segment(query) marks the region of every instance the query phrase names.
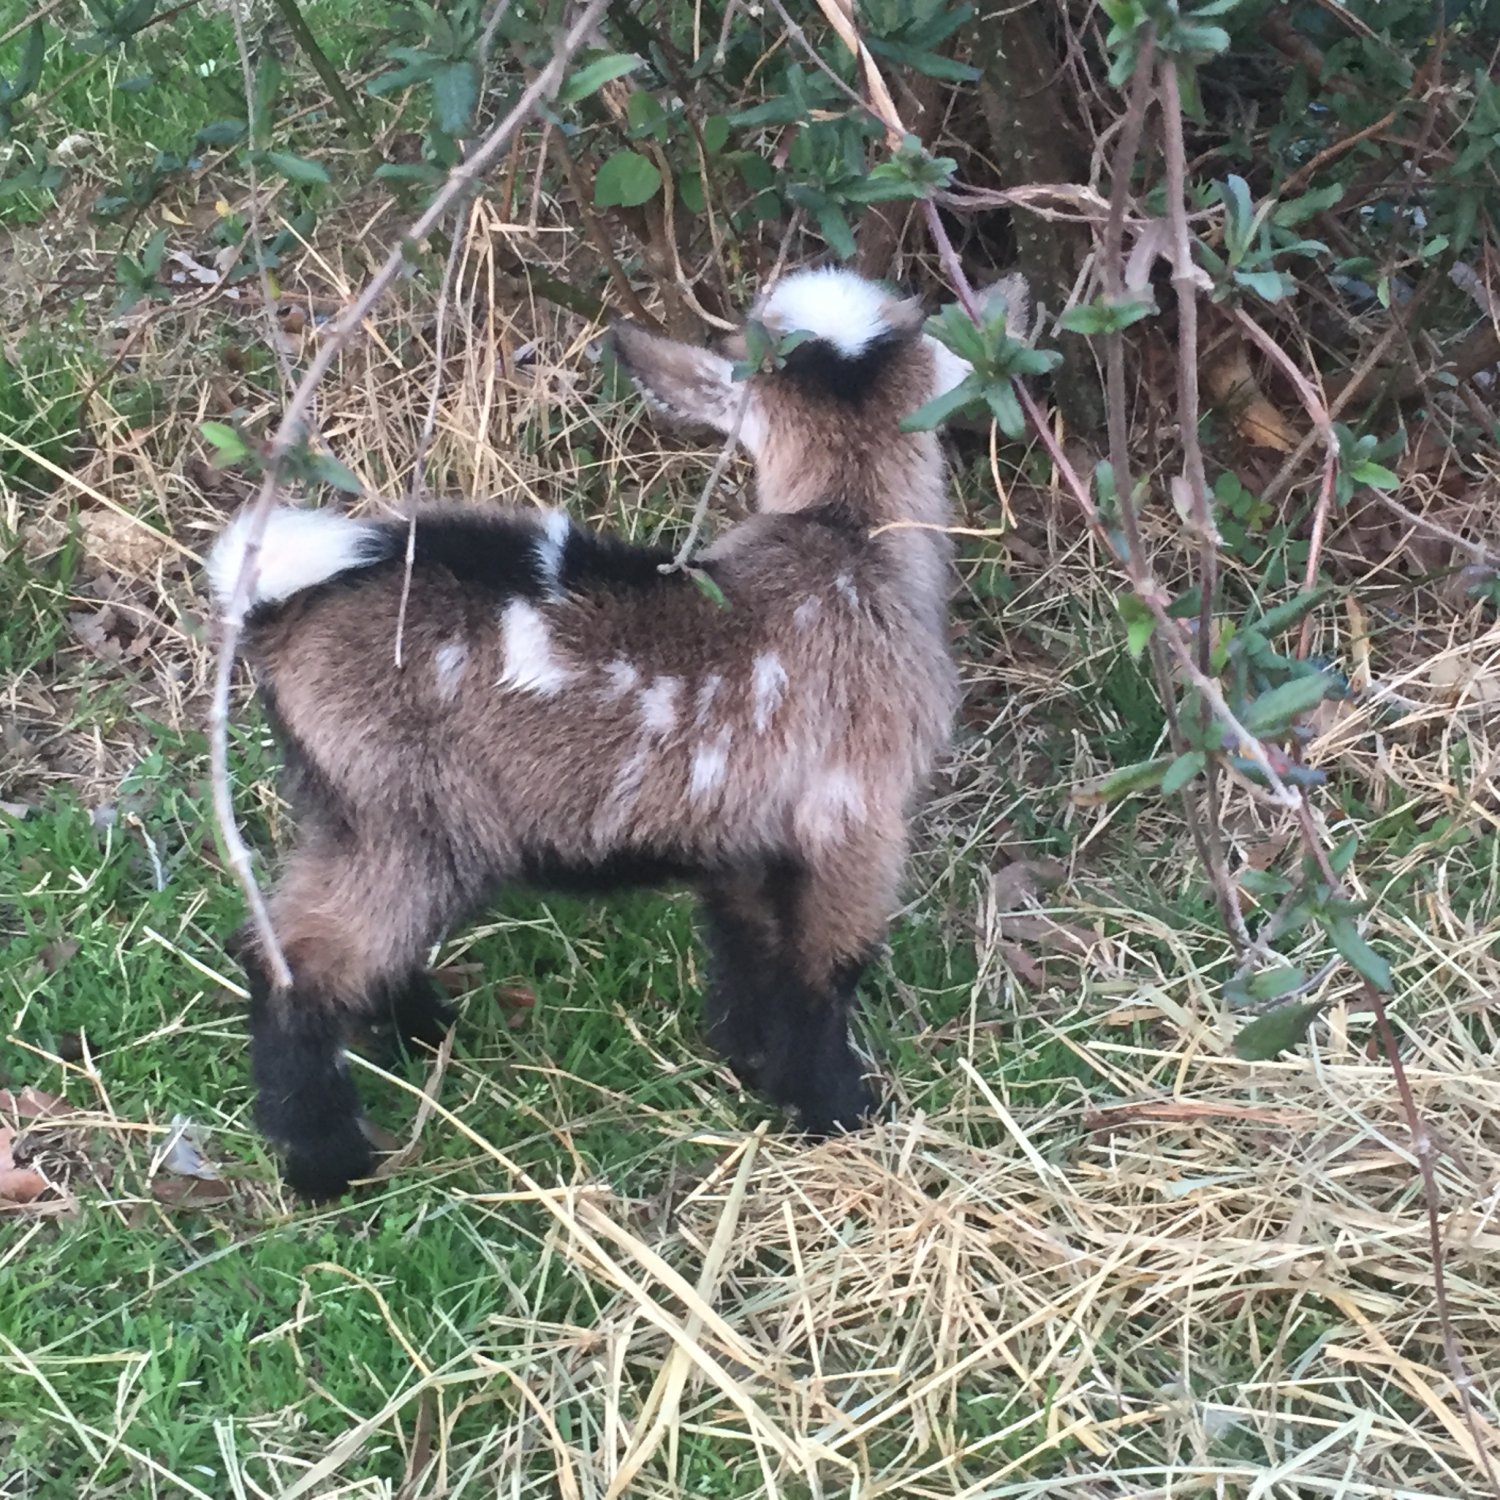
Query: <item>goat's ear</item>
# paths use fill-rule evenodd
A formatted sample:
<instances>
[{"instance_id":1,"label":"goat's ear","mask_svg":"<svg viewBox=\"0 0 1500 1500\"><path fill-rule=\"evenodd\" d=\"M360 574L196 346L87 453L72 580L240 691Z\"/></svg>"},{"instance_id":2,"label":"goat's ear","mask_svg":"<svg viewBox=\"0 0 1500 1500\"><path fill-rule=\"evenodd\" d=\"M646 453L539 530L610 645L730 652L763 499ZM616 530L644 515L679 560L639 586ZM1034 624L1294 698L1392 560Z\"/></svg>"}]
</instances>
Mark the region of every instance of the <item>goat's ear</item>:
<instances>
[{"instance_id":1,"label":"goat's ear","mask_svg":"<svg viewBox=\"0 0 1500 1500\"><path fill-rule=\"evenodd\" d=\"M623 321L612 324L611 340L618 359L647 400L668 415L682 422L707 425L726 435L733 427L743 387L732 380L732 363L713 351L658 335L635 324Z\"/></svg>"}]
</instances>

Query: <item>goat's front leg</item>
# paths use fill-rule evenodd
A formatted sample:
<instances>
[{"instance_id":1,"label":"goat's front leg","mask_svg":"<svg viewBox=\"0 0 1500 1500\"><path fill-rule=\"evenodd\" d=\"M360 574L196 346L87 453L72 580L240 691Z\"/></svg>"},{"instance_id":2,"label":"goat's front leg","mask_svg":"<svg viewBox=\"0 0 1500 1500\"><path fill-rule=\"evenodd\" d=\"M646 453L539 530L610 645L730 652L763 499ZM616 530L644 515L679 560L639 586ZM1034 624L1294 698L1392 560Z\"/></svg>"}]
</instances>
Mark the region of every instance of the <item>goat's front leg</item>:
<instances>
[{"instance_id":1,"label":"goat's front leg","mask_svg":"<svg viewBox=\"0 0 1500 1500\"><path fill-rule=\"evenodd\" d=\"M787 966L792 976L768 1031L763 1086L772 1096L795 1109L804 1128L815 1137L856 1128L869 1119L877 1104L864 1065L852 1044L850 1029L856 1007L858 982L882 943L896 899L904 853L904 830L894 823L884 830L871 826L850 831L843 840L813 845L798 879L784 892L782 922Z\"/></svg>"}]
</instances>

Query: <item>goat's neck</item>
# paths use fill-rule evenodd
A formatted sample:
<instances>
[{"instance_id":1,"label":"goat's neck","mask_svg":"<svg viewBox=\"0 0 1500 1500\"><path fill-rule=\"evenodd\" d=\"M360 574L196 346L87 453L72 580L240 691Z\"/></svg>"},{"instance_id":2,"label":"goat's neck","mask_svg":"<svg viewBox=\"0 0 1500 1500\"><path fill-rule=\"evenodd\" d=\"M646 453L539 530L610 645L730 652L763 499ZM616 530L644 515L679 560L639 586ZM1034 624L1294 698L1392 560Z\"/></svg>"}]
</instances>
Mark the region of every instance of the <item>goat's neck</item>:
<instances>
[{"instance_id":1,"label":"goat's neck","mask_svg":"<svg viewBox=\"0 0 1500 1500\"><path fill-rule=\"evenodd\" d=\"M942 629L950 590L951 540L943 529L951 522L948 492L939 446L933 434L916 434L878 452L806 450L785 462L762 468L757 482L761 510L787 513L822 508L835 498L854 523L867 532L880 532L879 545L896 563L903 597L915 616Z\"/></svg>"}]
</instances>

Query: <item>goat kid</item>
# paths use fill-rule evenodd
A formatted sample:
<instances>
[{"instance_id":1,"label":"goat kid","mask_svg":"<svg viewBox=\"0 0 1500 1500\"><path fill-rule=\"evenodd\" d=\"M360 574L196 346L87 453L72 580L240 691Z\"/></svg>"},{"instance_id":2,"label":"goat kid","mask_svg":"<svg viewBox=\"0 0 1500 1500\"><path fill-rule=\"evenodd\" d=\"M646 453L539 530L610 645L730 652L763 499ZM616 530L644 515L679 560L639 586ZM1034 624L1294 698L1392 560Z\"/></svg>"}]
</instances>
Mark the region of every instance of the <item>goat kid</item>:
<instances>
[{"instance_id":1,"label":"goat kid","mask_svg":"<svg viewBox=\"0 0 1500 1500\"><path fill-rule=\"evenodd\" d=\"M844 270L792 273L759 300L754 315L772 332L808 331L780 369L733 380L742 335L722 355L621 324L612 331L619 358L650 401L676 418L729 432L745 403L737 437L755 460L757 506L696 559L728 607L683 574L660 571L670 554L582 529L561 512L467 506L419 510L401 670L392 667L407 525L292 509L273 511L259 556L244 644L285 757L298 837L267 903L294 984L275 994L251 927L233 941L249 977L257 1123L284 1152L286 1180L306 1197L335 1197L373 1164L343 1046L354 1024L387 1019L403 1039L436 1043L452 1017L420 970L431 944L511 884L581 890L670 881L699 891L710 950L707 1036L745 1083L793 1110L811 1134L858 1125L874 1102L848 1034L856 986L895 909L913 803L948 736L958 693L947 642L948 540L945 477L936 435L900 432L899 419L967 372L921 332L920 307ZM208 560L211 586L222 607L234 588L247 550L244 515L224 531Z\"/></svg>"}]
</instances>

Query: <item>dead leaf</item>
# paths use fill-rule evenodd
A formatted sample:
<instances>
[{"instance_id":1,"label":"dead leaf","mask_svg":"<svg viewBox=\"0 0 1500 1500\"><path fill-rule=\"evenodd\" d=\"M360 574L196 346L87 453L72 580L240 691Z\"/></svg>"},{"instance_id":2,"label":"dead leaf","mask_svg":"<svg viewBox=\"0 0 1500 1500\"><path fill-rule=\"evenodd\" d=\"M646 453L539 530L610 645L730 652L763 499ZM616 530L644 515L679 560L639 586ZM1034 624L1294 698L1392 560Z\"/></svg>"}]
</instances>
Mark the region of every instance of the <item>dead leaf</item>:
<instances>
[{"instance_id":1,"label":"dead leaf","mask_svg":"<svg viewBox=\"0 0 1500 1500\"><path fill-rule=\"evenodd\" d=\"M22 1089L19 1095L8 1089L0 1089L0 1116L6 1116L20 1120L34 1120L69 1115L70 1110L65 1100L29 1086Z\"/></svg>"},{"instance_id":2,"label":"dead leaf","mask_svg":"<svg viewBox=\"0 0 1500 1500\"><path fill-rule=\"evenodd\" d=\"M23 1167L11 1167L0 1171L0 1210L28 1205L48 1191L49 1183L34 1169Z\"/></svg>"},{"instance_id":3,"label":"dead leaf","mask_svg":"<svg viewBox=\"0 0 1500 1500\"><path fill-rule=\"evenodd\" d=\"M221 1178L211 1179L192 1177L158 1176L151 1181L151 1194L154 1200L164 1206L176 1208L195 1208L210 1207L225 1202L233 1196L233 1189L230 1183Z\"/></svg>"},{"instance_id":4,"label":"dead leaf","mask_svg":"<svg viewBox=\"0 0 1500 1500\"><path fill-rule=\"evenodd\" d=\"M166 541L143 524L114 511L100 509L80 512L78 522L85 554L98 564L114 573L133 574L148 573L168 551Z\"/></svg>"},{"instance_id":5,"label":"dead leaf","mask_svg":"<svg viewBox=\"0 0 1500 1500\"><path fill-rule=\"evenodd\" d=\"M1293 451L1298 445L1299 435L1264 394L1256 381L1244 344L1238 338L1229 338L1221 345L1217 354L1202 370L1203 386L1214 402L1225 409L1242 437L1253 445L1285 453Z\"/></svg>"},{"instance_id":6,"label":"dead leaf","mask_svg":"<svg viewBox=\"0 0 1500 1500\"><path fill-rule=\"evenodd\" d=\"M219 1180L219 1170L204 1156L195 1137L196 1133L193 1123L188 1117L178 1114L173 1117L170 1132L153 1166L152 1175L161 1172L204 1180Z\"/></svg>"}]
</instances>

